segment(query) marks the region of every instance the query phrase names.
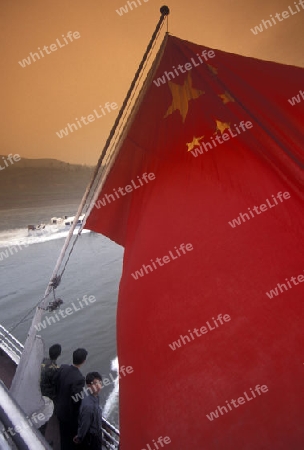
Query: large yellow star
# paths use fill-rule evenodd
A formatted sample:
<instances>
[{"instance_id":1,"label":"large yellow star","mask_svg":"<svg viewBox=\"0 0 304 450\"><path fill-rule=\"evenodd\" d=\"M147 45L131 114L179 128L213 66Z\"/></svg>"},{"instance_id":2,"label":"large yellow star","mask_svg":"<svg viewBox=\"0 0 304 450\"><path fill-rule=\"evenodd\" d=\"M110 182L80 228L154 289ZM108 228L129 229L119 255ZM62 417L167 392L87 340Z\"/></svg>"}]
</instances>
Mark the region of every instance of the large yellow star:
<instances>
[{"instance_id":1,"label":"large yellow star","mask_svg":"<svg viewBox=\"0 0 304 450\"><path fill-rule=\"evenodd\" d=\"M203 136L198 138L194 137L193 138L193 139L191 143L186 143L186 144L188 148L188 152L190 151L197 146L200 146L200 142L199 141L205 137Z\"/></svg>"},{"instance_id":2,"label":"large yellow star","mask_svg":"<svg viewBox=\"0 0 304 450\"><path fill-rule=\"evenodd\" d=\"M222 135L225 130L230 128L230 123L220 122L222 121L216 120L217 127L216 128L216 132L213 134L217 134L218 130L219 131L221 132Z\"/></svg>"},{"instance_id":3,"label":"large yellow star","mask_svg":"<svg viewBox=\"0 0 304 450\"><path fill-rule=\"evenodd\" d=\"M235 102L235 101L231 95L230 96L229 92L225 91L225 93L224 94L220 94L218 95L222 100L224 104L231 102Z\"/></svg>"},{"instance_id":4,"label":"large yellow star","mask_svg":"<svg viewBox=\"0 0 304 450\"><path fill-rule=\"evenodd\" d=\"M196 89L192 88L192 81L190 72L189 71L187 77L183 85L179 85L170 81L168 82L169 86L172 96L172 104L168 109L164 117L165 118L172 114L175 110L179 110L184 122L188 112L188 104L189 100L197 98L206 92Z\"/></svg>"}]
</instances>

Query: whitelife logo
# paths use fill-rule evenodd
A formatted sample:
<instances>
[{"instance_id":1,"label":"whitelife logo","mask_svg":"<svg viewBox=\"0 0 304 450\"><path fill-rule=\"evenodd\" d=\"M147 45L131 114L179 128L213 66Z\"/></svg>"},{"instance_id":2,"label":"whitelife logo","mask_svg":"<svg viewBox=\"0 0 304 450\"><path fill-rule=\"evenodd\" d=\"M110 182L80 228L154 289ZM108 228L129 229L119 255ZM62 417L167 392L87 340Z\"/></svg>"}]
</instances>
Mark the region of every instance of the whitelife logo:
<instances>
[{"instance_id":1,"label":"whitelife logo","mask_svg":"<svg viewBox=\"0 0 304 450\"><path fill-rule=\"evenodd\" d=\"M206 153L214 148L219 144L221 145L225 142L230 140L230 138L235 138L243 132L245 132L253 127L252 121L241 121L238 125L234 124L234 128L232 127L228 128L227 131L221 134L216 134L214 138L211 138L211 142L204 142L198 147L194 149L189 150L194 157L196 157L205 152ZM191 147L192 143L186 144ZM198 142L201 138L198 138Z\"/></svg>"},{"instance_id":2,"label":"whitelife logo","mask_svg":"<svg viewBox=\"0 0 304 450\"><path fill-rule=\"evenodd\" d=\"M21 61L18 62L21 67L23 68L32 63L37 61L36 57L40 61L40 57L46 57L44 56L50 54L53 52L57 51L58 48L60 48L64 47L69 44L69 41L65 38L68 38L72 43L74 37L75 41L81 37L79 32L77 31L73 32L69 31L66 36L62 35L64 43L60 42L59 39L56 39L57 46L54 42L54 44L49 45L50 51L48 50L48 46L45 45L42 51L39 46L38 48L40 55L38 53L34 53L30 52L30 55L26 58ZM44 50L45 54L43 53Z\"/></svg>"},{"instance_id":3,"label":"whitelife logo","mask_svg":"<svg viewBox=\"0 0 304 450\"><path fill-rule=\"evenodd\" d=\"M24 420L22 425L13 427L9 427L9 428L2 432L6 439L9 439L11 435L11 437L16 435L16 433L20 433L24 431L23 430L33 427L33 421L35 424L39 424L39 422L45 421L45 417L43 413L38 414L34 412L31 416L31 418L27 417ZM9 432L10 436L8 434Z\"/></svg>"},{"instance_id":4,"label":"whitelife logo","mask_svg":"<svg viewBox=\"0 0 304 450\"><path fill-rule=\"evenodd\" d=\"M4 170L5 168L9 167L9 166L14 164L14 162L18 162L22 159L21 158L19 154L10 154L7 156L2 156L2 158L4 166L3 167L0 163L0 171Z\"/></svg>"},{"instance_id":5,"label":"whitelife logo","mask_svg":"<svg viewBox=\"0 0 304 450\"><path fill-rule=\"evenodd\" d=\"M121 16L125 13L126 14L129 12L128 5L131 11L133 10L133 6L136 8L139 6L137 5L141 6L142 4L140 0L137 0L137 3L134 1L128 1L126 5L122 7L121 6L119 10L116 10L117 14L120 16ZM145 3L149 1L147 0L143 0ZM136 4L138 3L138 5Z\"/></svg>"},{"instance_id":6,"label":"whitelife logo","mask_svg":"<svg viewBox=\"0 0 304 450\"><path fill-rule=\"evenodd\" d=\"M164 439L161 435L157 440L157 443L153 438L150 446L150 444L146 444L146 447L140 450L159 450L159 449L164 447L164 443L166 445L171 443L171 438L167 436L164 437Z\"/></svg>"},{"instance_id":7,"label":"whitelife logo","mask_svg":"<svg viewBox=\"0 0 304 450\"><path fill-rule=\"evenodd\" d=\"M124 187L125 188L120 187L116 189L114 187L113 190L114 194L106 194L100 199L96 202L95 201L95 206L98 210L101 206L106 206L107 202L109 204L113 201L120 198L120 195L124 196L141 187L144 186L144 181L147 185L149 181L155 180L155 174L152 172L148 174L144 173L141 177L137 176L137 180L132 179L129 184ZM136 181L139 182L137 186ZM115 193L116 199L114 196Z\"/></svg>"},{"instance_id":8,"label":"whitelife logo","mask_svg":"<svg viewBox=\"0 0 304 450\"><path fill-rule=\"evenodd\" d=\"M300 0L299 3L295 2L294 1L295 8L296 10L292 9L292 7L288 5L288 12L287 10L282 12L283 13L277 13L275 14L276 20L271 14L270 16L271 20L262 20L262 23L254 28L252 29L251 27L251 32L255 35L256 35L260 32L261 34L264 30L268 29L268 25L271 27L284 20L302 11L304 8L304 1ZM300 5L302 7L301 11ZM280 16L281 14L282 18Z\"/></svg>"},{"instance_id":9,"label":"whitelife logo","mask_svg":"<svg viewBox=\"0 0 304 450\"><path fill-rule=\"evenodd\" d=\"M73 301L70 307L65 308L65 310L59 309L57 312L50 316L46 316L46 318L41 322L34 326L39 333L42 329L46 329L47 325L52 325L50 324L58 322L62 319L60 318L65 318L73 314L78 311L82 310L86 306L88 306L96 301L96 297L92 295L87 298L87 295L84 295L82 299L82 300L77 299L78 301L78 306L77 304L75 305ZM61 317L58 316L60 315Z\"/></svg>"},{"instance_id":10,"label":"whitelife logo","mask_svg":"<svg viewBox=\"0 0 304 450\"><path fill-rule=\"evenodd\" d=\"M136 280L137 280L141 277L152 272L158 268L163 266L174 260L179 258L180 257L188 251L188 252L193 250L193 247L191 243L187 243L189 244L181 244L179 248L175 247L175 254L173 253L174 251L169 250L169 256L166 255L161 258L156 258L154 262L151 258L151 261L152 265L148 264L147 265L143 265L141 269L136 271L130 275ZM178 251L181 250L182 254ZM158 266L156 264L157 262ZM153 269L152 267L153 264Z\"/></svg>"},{"instance_id":11,"label":"whitelife logo","mask_svg":"<svg viewBox=\"0 0 304 450\"><path fill-rule=\"evenodd\" d=\"M182 344L184 345L194 340L196 338L192 335L195 334L196 337L200 337L205 334L216 329L221 325L223 325L231 320L231 317L227 314L223 315L219 314L216 319L212 316L212 322L207 321L206 326L202 326L200 329L196 328L195 327L192 331L188 330L190 337L186 334L187 335L180 335L180 339L179 339L171 344L169 344L169 346L174 352L177 348L181 348Z\"/></svg>"},{"instance_id":12,"label":"whitelife logo","mask_svg":"<svg viewBox=\"0 0 304 450\"><path fill-rule=\"evenodd\" d=\"M251 208L248 208L249 214L250 212L251 218L248 213L239 213L239 216L231 221L227 223L233 228L234 228L238 225L240 225L246 221L250 220L263 212L268 211L268 210L273 208L281 203L285 200L289 199L290 197L290 193L286 191L285 193L279 192L275 195L277 196L271 195L273 203L271 203L271 198L269 201L268 197L265 201L265 203L258 206L255 206Z\"/></svg>"},{"instance_id":13,"label":"whitelife logo","mask_svg":"<svg viewBox=\"0 0 304 450\"><path fill-rule=\"evenodd\" d=\"M117 103L113 102L110 105L110 102L106 102L104 106L99 105L100 108L102 113L103 114L99 115L95 108L93 111L94 115L92 114L87 115L89 116L81 116L80 122L76 117L75 120L77 122L78 126L74 123L67 123L67 127L64 128L66 129L62 129L58 132L56 132L57 136L61 139L66 136L68 136L69 132L72 133L80 128L82 128L81 121L84 125L88 125L90 123L95 121L95 117L100 118L106 115L104 108L110 113L112 109L113 110L117 109L118 107Z\"/></svg>"},{"instance_id":14,"label":"whitelife logo","mask_svg":"<svg viewBox=\"0 0 304 450\"><path fill-rule=\"evenodd\" d=\"M208 58L214 58L216 53L212 50L206 51L208 50L203 50L201 54L202 55L197 54L197 58L199 62L199 64L192 56L191 60L192 64L189 62L185 63L184 65L180 64L177 67L173 66L172 67L174 74L171 70L170 72L165 71L163 76L162 76L156 79L158 80L153 80L153 82L158 88L162 85L166 84L166 82L176 78L177 77L181 74L183 74L191 70L195 67L199 66L205 62L208 61ZM204 60L202 60L201 56L204 58Z\"/></svg>"},{"instance_id":15,"label":"whitelife logo","mask_svg":"<svg viewBox=\"0 0 304 450\"><path fill-rule=\"evenodd\" d=\"M71 396L74 402L77 402L81 400L86 396L93 393L92 389L89 387L84 387L82 391L74 396ZM133 366L129 366L125 367L124 365L120 367L119 372L118 379L120 379L128 374L130 374L134 372ZM112 381L109 380L109 378L102 376L102 389L106 386L107 386L115 382L116 380L112 375L110 372L109 377L110 377Z\"/></svg>"},{"instance_id":16,"label":"whitelife logo","mask_svg":"<svg viewBox=\"0 0 304 450\"><path fill-rule=\"evenodd\" d=\"M23 246L23 247L19 244L16 246L8 246L5 251L0 251L0 261L4 261L2 260L9 257L9 256L19 252L20 251L25 247L25 248L29 247L29 244L24 243ZM18 249L17 247L19 247L19 251Z\"/></svg>"},{"instance_id":17,"label":"whitelife logo","mask_svg":"<svg viewBox=\"0 0 304 450\"><path fill-rule=\"evenodd\" d=\"M206 415L209 421L213 421L214 419L219 418L219 413L224 416L224 412L227 413L233 410L232 406L236 409L241 405L245 404L245 400L248 402L254 400L252 399L257 398L256 392L259 396L261 396L263 392L264 393L268 392L268 387L265 385L259 386L261 385L257 385L254 389L250 388L250 392L248 396L246 391L245 393L244 391L244 397L240 397L236 400L231 398L230 402L226 400L226 406L218 406L216 410L211 412L209 412L211 413ZM252 397L249 397L251 393Z\"/></svg>"},{"instance_id":18,"label":"whitelife logo","mask_svg":"<svg viewBox=\"0 0 304 450\"><path fill-rule=\"evenodd\" d=\"M304 101L304 91L302 91L300 90L298 95L293 97L291 98L293 99L288 99L288 101L293 107L296 104L300 103L303 99Z\"/></svg>"},{"instance_id":19,"label":"whitelife logo","mask_svg":"<svg viewBox=\"0 0 304 450\"><path fill-rule=\"evenodd\" d=\"M293 288L293 286L296 286L303 282L304 282L304 276L301 274L296 277L290 277L289 281L287 277L285 280L287 284L283 283L282 284L278 283L276 287L268 292L266 292L266 295L271 299L276 296L277 296L281 293L288 291L288 290ZM291 283L292 281L293 285Z\"/></svg>"}]
</instances>

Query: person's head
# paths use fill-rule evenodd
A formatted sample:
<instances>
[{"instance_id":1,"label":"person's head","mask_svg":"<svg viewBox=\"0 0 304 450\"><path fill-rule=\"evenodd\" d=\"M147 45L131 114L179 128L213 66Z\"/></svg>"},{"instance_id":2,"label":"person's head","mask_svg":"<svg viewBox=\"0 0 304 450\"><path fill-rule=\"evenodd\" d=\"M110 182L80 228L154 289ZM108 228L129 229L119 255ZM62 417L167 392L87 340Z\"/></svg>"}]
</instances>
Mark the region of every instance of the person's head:
<instances>
[{"instance_id":1,"label":"person's head","mask_svg":"<svg viewBox=\"0 0 304 450\"><path fill-rule=\"evenodd\" d=\"M49 349L49 356L51 360L56 360L61 354L61 345L59 344L53 344Z\"/></svg>"},{"instance_id":2,"label":"person's head","mask_svg":"<svg viewBox=\"0 0 304 450\"><path fill-rule=\"evenodd\" d=\"M85 361L88 354L88 352L83 348L77 348L73 353L73 363L75 366L79 366L83 364Z\"/></svg>"},{"instance_id":3,"label":"person's head","mask_svg":"<svg viewBox=\"0 0 304 450\"><path fill-rule=\"evenodd\" d=\"M86 383L89 388L90 388L93 395L98 395L102 388L102 376L97 372L89 372L86 376Z\"/></svg>"}]
</instances>

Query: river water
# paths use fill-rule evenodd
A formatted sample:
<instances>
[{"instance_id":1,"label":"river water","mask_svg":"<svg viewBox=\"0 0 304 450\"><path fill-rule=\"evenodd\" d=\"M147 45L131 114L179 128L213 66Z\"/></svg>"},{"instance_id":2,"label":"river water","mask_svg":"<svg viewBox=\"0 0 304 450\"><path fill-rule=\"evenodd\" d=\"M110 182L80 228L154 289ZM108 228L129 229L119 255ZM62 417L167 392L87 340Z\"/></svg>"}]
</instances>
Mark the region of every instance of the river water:
<instances>
[{"instance_id":1,"label":"river water","mask_svg":"<svg viewBox=\"0 0 304 450\"><path fill-rule=\"evenodd\" d=\"M72 305L73 313L58 315L56 319L49 319L39 333L44 339L46 351L51 344L58 343L62 344L62 354L57 363L72 363L72 351L79 347L85 347L89 353L87 360L82 369L84 375L90 371L98 371L111 380L117 378L116 327L116 311L118 290L122 267L123 248L101 235L85 232L78 240L66 269L60 285L56 291L56 296L65 302L61 307L62 311ZM73 209L67 211L66 207L53 211L48 207L39 209L29 208L2 211L0 222L0 268L1 272L0 295L0 323L9 329L23 318L38 302L43 296L68 231L57 231L50 227L42 235L28 236L27 224L39 222L32 220L36 217L45 221L53 216L73 213ZM104 386L101 392L101 404L109 420L118 425L118 383L112 382L108 386ZM33 312L29 317L15 328L13 333L23 344L30 325ZM93 296L97 299L91 302L83 301L84 296ZM43 318L50 317L53 313L47 313Z\"/></svg>"}]
</instances>

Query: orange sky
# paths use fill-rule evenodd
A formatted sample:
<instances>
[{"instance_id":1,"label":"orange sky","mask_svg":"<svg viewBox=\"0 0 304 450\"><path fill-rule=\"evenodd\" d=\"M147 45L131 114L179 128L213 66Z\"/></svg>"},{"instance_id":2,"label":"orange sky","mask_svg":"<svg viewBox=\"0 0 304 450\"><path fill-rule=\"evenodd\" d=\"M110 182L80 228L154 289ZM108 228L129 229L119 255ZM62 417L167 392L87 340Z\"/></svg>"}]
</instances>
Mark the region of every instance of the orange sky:
<instances>
[{"instance_id":1,"label":"orange sky","mask_svg":"<svg viewBox=\"0 0 304 450\"><path fill-rule=\"evenodd\" d=\"M116 102L120 106L160 16L159 9L164 3L158 0L141 1L141 6L119 17L115 10L126 4L127 0L44 0L17 1L1 0L0 7L1 72L3 79L1 86L1 141L0 154L19 153L21 157L36 158L55 158L68 162L95 165L118 111L118 108L60 139L55 133L82 116L92 115L94 108L101 115L99 105ZM170 8L169 31L178 37L203 45L235 53L304 67L303 42L304 9L256 36L249 30L272 14L281 13L290 6L296 11L293 0L217 0L209 3L199 0L170 0L166 3ZM69 31L80 33L80 37L51 53L23 68L17 63L41 48L56 43L56 39L65 44L62 35L66 36Z\"/></svg>"}]
</instances>

